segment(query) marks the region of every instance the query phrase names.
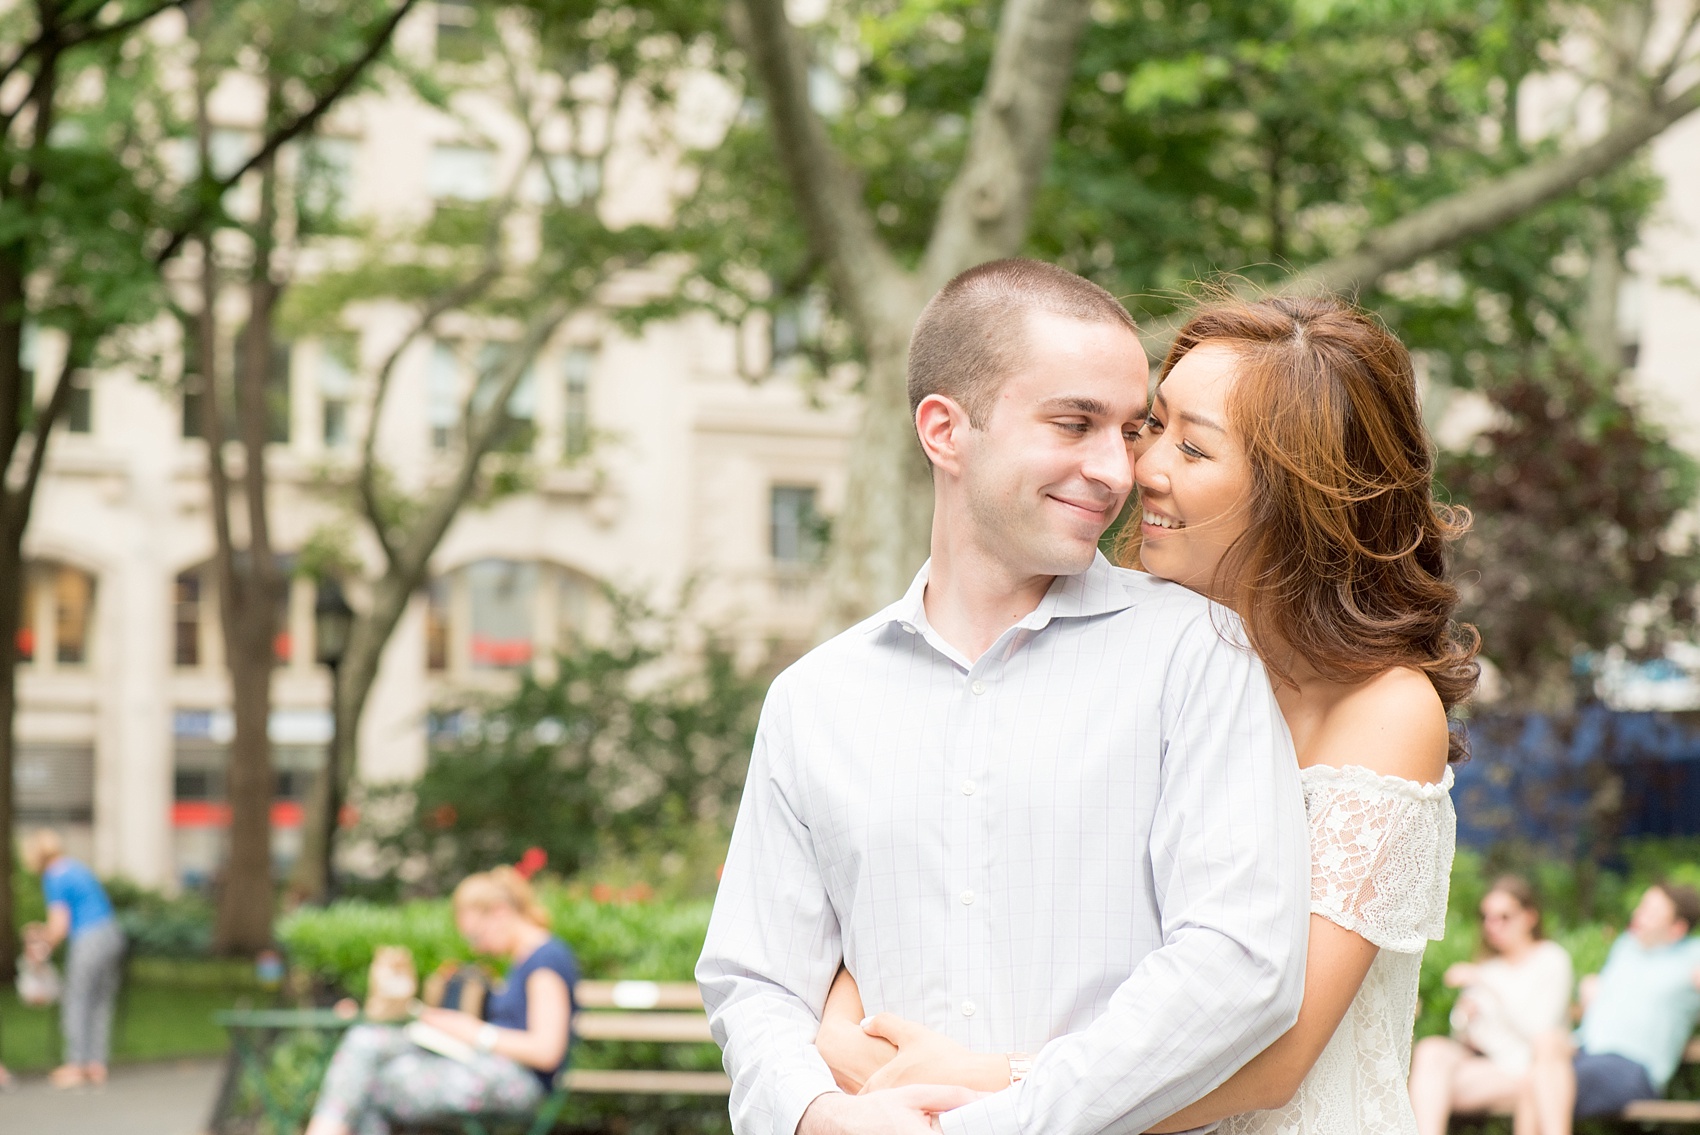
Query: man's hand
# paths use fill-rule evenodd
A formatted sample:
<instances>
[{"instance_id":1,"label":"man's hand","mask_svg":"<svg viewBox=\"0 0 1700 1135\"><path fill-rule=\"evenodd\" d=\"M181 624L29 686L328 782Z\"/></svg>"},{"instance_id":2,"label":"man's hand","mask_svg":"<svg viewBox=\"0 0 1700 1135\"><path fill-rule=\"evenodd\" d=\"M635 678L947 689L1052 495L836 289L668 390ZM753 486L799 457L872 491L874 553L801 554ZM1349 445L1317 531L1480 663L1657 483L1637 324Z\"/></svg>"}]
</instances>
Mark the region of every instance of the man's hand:
<instances>
[{"instance_id":1,"label":"man's hand","mask_svg":"<svg viewBox=\"0 0 1700 1135\"><path fill-rule=\"evenodd\" d=\"M936 1119L938 1113L954 1109L980 1098L981 1093L963 1087L944 1085L916 1085L854 1096L829 1092L816 1098L805 1111L795 1135L935 1135L940 1129Z\"/></svg>"},{"instance_id":2,"label":"man's hand","mask_svg":"<svg viewBox=\"0 0 1700 1135\"><path fill-rule=\"evenodd\" d=\"M862 1092L869 1092L921 1084L954 1084L985 1092L1001 1091L1010 1085L1010 1070L1007 1054L976 1054L948 1037L891 1013L880 1013L863 1024L863 1029L868 1035L888 1042L897 1048L897 1054L866 1079Z\"/></svg>"}]
</instances>

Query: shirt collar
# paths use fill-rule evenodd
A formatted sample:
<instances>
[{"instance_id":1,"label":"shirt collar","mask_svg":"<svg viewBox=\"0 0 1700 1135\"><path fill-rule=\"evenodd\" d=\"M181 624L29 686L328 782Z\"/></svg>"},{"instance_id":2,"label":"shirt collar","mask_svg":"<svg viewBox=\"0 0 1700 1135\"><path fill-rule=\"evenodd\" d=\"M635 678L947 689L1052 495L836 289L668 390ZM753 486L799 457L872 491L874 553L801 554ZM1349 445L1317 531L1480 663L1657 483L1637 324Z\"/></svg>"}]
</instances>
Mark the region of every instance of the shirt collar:
<instances>
[{"instance_id":1,"label":"shirt collar","mask_svg":"<svg viewBox=\"0 0 1700 1135\"><path fill-rule=\"evenodd\" d=\"M1091 617L1123 610L1133 605L1134 600L1105 556L1099 551L1086 570L1074 575L1056 577L1037 607L1014 626L1030 630L1040 629L1054 619ZM903 597L872 620L869 631L876 634L890 627L899 626L912 630L927 627L924 595L930 572L930 558L920 569Z\"/></svg>"}]
</instances>

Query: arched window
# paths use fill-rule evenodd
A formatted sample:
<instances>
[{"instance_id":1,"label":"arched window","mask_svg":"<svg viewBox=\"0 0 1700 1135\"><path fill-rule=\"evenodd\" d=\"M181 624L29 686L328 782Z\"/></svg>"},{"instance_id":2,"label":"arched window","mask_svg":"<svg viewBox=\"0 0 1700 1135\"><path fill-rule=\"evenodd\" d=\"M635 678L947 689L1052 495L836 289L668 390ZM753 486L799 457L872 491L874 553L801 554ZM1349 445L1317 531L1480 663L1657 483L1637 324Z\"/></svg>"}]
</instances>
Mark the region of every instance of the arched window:
<instances>
[{"instance_id":1,"label":"arched window","mask_svg":"<svg viewBox=\"0 0 1700 1135\"><path fill-rule=\"evenodd\" d=\"M46 669L79 667L89 663L92 646L93 614L96 587L93 575L69 565L52 562L33 562L26 565L17 641L20 663Z\"/></svg>"},{"instance_id":2,"label":"arched window","mask_svg":"<svg viewBox=\"0 0 1700 1135\"><path fill-rule=\"evenodd\" d=\"M426 669L448 675L548 667L556 653L569 648L586 630L597 588L587 576L564 566L533 561L490 559L477 561L431 581L426 590Z\"/></svg>"}]
</instances>

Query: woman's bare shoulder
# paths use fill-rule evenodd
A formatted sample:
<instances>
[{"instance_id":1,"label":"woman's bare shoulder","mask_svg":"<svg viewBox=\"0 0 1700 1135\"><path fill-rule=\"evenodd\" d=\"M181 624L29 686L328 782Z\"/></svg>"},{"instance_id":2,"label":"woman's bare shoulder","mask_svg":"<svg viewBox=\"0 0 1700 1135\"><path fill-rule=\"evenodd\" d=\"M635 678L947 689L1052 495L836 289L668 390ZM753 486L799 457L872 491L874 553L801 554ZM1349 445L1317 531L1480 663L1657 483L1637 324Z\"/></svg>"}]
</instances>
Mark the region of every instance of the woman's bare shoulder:
<instances>
[{"instance_id":1,"label":"woman's bare shoulder","mask_svg":"<svg viewBox=\"0 0 1700 1135\"><path fill-rule=\"evenodd\" d=\"M1340 692L1320 722L1305 763L1364 767L1374 772L1420 783L1438 783L1444 775L1449 747L1448 720L1443 704L1427 675L1412 667L1396 667Z\"/></svg>"}]
</instances>

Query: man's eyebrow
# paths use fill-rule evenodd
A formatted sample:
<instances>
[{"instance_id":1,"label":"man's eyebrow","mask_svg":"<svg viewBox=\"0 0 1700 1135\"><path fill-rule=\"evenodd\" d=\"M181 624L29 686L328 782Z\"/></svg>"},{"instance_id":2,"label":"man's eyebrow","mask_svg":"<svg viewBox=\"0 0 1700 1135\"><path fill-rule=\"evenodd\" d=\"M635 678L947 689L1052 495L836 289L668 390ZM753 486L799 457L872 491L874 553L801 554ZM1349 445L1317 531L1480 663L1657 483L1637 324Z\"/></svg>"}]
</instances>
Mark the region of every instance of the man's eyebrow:
<instances>
[{"instance_id":1,"label":"man's eyebrow","mask_svg":"<svg viewBox=\"0 0 1700 1135\"><path fill-rule=\"evenodd\" d=\"M1096 399L1082 396L1061 396L1047 400L1043 406L1048 410L1070 410L1085 414L1100 416L1108 416L1111 412L1108 405Z\"/></svg>"}]
</instances>

